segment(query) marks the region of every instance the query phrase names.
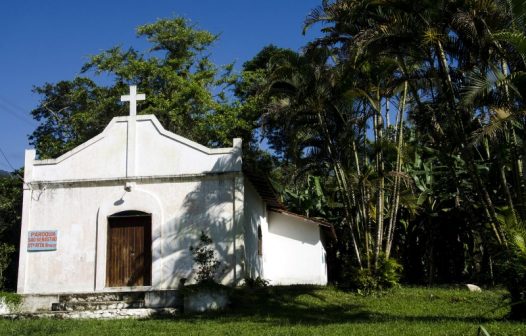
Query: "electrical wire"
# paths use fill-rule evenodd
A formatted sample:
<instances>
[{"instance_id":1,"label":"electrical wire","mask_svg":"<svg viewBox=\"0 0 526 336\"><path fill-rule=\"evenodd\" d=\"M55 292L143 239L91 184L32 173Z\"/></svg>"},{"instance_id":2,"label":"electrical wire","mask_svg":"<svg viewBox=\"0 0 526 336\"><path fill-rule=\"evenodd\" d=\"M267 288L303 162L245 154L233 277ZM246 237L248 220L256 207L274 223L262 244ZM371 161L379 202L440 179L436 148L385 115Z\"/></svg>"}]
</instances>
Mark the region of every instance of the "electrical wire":
<instances>
[{"instance_id":1,"label":"electrical wire","mask_svg":"<svg viewBox=\"0 0 526 336\"><path fill-rule=\"evenodd\" d=\"M0 148L0 153L3 157L6 162L13 171L17 170L11 165L11 164L1 147Z\"/></svg>"},{"instance_id":2,"label":"electrical wire","mask_svg":"<svg viewBox=\"0 0 526 336\"><path fill-rule=\"evenodd\" d=\"M31 186L27 183L26 183L24 179L16 170L10 162L1 147L0 148L0 154L4 159L5 161L12 170L10 176L16 175L15 176L23 182L24 186L25 184L30 190L31 188Z\"/></svg>"},{"instance_id":3,"label":"electrical wire","mask_svg":"<svg viewBox=\"0 0 526 336\"><path fill-rule=\"evenodd\" d=\"M29 120L31 120L25 114L20 111L22 110L17 110L11 107L9 107L9 105L2 101L1 97L0 99L0 106L1 110L6 112L20 121L26 123L26 124L34 127L35 123Z\"/></svg>"}]
</instances>

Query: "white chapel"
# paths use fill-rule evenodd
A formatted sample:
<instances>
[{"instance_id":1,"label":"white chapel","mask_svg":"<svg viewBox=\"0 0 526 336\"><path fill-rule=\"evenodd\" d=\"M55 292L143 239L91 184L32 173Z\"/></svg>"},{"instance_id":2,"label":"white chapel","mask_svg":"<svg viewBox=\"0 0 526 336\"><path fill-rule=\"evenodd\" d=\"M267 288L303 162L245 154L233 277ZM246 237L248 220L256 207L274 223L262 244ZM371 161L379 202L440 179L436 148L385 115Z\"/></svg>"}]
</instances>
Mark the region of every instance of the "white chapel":
<instances>
[{"instance_id":1,"label":"white chapel","mask_svg":"<svg viewBox=\"0 0 526 336\"><path fill-rule=\"evenodd\" d=\"M216 279L226 285L239 285L246 277L268 279L271 285L302 284L327 284L327 272L322 230L331 230L331 225L292 213L278 202L268 182L263 178L242 170L242 139L234 139L232 148L209 148L167 131L153 115L136 115L136 101L146 99L132 86L129 94L120 100L130 102L130 115L113 119L101 134L55 159L37 160L33 149L26 151L18 285L18 294L78 293L177 289L183 279L188 283L195 282L195 266L189 247L197 245L202 231L211 237L216 256L222 265Z\"/></svg>"}]
</instances>

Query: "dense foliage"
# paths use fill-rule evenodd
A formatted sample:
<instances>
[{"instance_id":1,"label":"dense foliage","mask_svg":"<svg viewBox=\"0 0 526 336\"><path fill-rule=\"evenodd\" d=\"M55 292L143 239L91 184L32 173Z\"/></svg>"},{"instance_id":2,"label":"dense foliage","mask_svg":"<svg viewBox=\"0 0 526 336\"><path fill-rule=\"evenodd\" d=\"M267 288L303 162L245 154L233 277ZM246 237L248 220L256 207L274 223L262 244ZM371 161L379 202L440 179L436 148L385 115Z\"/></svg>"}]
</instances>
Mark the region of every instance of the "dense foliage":
<instances>
[{"instance_id":1,"label":"dense foliage","mask_svg":"<svg viewBox=\"0 0 526 336\"><path fill-rule=\"evenodd\" d=\"M520 245L524 240L524 222L526 214L526 144L524 104L525 28L523 19L526 9L525 1L470 1L464 0L422 1L399 0L391 1L340 0L325 1L306 18L305 28L321 27L321 36L298 53L266 48L254 59L260 63L265 56L268 60L256 70L262 73L253 94L262 100L262 130L279 162L272 176L280 184L284 200L304 213L329 219L335 224L340 239L332 247L332 277L337 283L370 287L386 276L383 267L392 257L402 263L404 282L433 283L474 281L488 284L507 283L514 303L525 299L526 284L514 274L525 267ZM254 69L246 69L253 77Z\"/></svg>"},{"instance_id":2,"label":"dense foliage","mask_svg":"<svg viewBox=\"0 0 526 336\"><path fill-rule=\"evenodd\" d=\"M81 75L75 79L46 84L33 90L43 97L38 107L32 111L33 116L40 124L30 137L30 141L35 147L40 158L56 157L101 132L113 117L128 114L127 106L118 100L119 96L128 93L128 85L137 85L141 93L145 93L148 99L139 103L139 112L143 114L155 114L166 129L201 143L214 147L230 144L234 135L249 138L252 127L250 121L242 117L240 108L228 100L226 91L235 78L232 74L232 64L217 68L210 60L209 49L216 40L218 36L196 28L183 18L176 17L172 19L161 19L154 23L138 27L137 32L138 37L146 38L151 46L149 50L142 52L131 47L127 49L116 47L93 56L82 68ZM110 81L109 85L98 85L97 80L101 76Z\"/></svg>"},{"instance_id":3,"label":"dense foliage","mask_svg":"<svg viewBox=\"0 0 526 336\"><path fill-rule=\"evenodd\" d=\"M12 289L16 288L16 279L18 264L18 254L15 253L20 241L20 228L22 204L23 183L21 179L20 170L4 176L0 176L0 288L7 288Z\"/></svg>"},{"instance_id":4,"label":"dense foliage","mask_svg":"<svg viewBox=\"0 0 526 336\"><path fill-rule=\"evenodd\" d=\"M82 77L36 88L43 99L32 115L41 123L30 138L41 158L57 156L100 132L113 116L126 114L125 107L115 98L126 92L128 84L136 84L149 98L140 105L140 113L154 113L167 129L210 146L226 145L235 135L245 138L246 167L269 175L284 202L293 210L333 222L339 239L328 243L331 281L346 286L357 286L367 290L397 285L398 277L409 283L455 283L506 284L510 290L513 316L524 316L525 274L526 173L525 90L526 46L525 24L526 2L522 0L378 0L326 0L306 18L305 29L321 28L320 37L307 45L301 53L269 45L244 65L240 74L233 73L233 65L220 68L211 63L207 50L217 37L179 18L161 20L138 28L137 33L149 41L152 49L144 52L117 47L95 56L82 68ZM98 85L94 76L106 74L111 85ZM262 138L269 148L257 146Z\"/></svg>"}]
</instances>

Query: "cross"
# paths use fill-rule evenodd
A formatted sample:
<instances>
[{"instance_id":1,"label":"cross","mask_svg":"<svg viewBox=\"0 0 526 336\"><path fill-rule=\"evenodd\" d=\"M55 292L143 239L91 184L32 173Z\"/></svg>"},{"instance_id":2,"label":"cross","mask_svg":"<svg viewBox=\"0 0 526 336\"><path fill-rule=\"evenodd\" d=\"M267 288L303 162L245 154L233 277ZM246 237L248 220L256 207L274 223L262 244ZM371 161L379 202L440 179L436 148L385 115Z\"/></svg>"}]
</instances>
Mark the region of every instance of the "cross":
<instances>
[{"instance_id":1,"label":"cross","mask_svg":"<svg viewBox=\"0 0 526 336\"><path fill-rule=\"evenodd\" d=\"M131 85L130 88L130 94L121 96L121 101L124 102L129 101L130 103L130 116L135 116L136 114L137 108L136 110L137 101L145 100L145 94L137 94L137 88L135 85Z\"/></svg>"}]
</instances>

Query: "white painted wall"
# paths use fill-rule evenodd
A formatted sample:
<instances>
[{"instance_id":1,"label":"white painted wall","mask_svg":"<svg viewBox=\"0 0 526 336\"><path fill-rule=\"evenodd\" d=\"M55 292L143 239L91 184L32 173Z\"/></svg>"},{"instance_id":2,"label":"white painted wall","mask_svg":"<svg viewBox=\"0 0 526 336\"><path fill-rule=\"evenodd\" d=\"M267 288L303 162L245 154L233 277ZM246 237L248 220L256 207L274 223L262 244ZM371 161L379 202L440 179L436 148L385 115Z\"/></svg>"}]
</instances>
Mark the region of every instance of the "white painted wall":
<instances>
[{"instance_id":1,"label":"white painted wall","mask_svg":"<svg viewBox=\"0 0 526 336\"><path fill-rule=\"evenodd\" d=\"M194 277L193 260L188 247L198 244L198 236L203 229L214 239L214 247L225 271L220 278L225 285L233 282L234 254L234 237L232 227L233 203L232 195L233 187L233 177L223 177L197 181L139 184L130 192L125 192L123 186L91 186L71 188L50 188L32 191L30 210L33 215L22 235L22 241L27 241L27 230L59 230L57 251L28 252L21 250L25 254L24 265L21 270L18 292L27 293L87 292L95 290L105 291L105 265L107 216L120 211L133 210L152 212L156 206L149 206L145 193L158 200L160 211L155 211L152 222L152 287L160 289L177 288L181 278L190 278ZM105 213L99 216L100 211Z\"/></svg>"},{"instance_id":2,"label":"white painted wall","mask_svg":"<svg viewBox=\"0 0 526 336\"><path fill-rule=\"evenodd\" d=\"M270 212L252 185L243 178L241 171L241 141L235 138L233 148L210 149L164 130L154 116L115 117L102 133L89 141L56 159L36 161L34 149L26 151L24 198L22 220L18 288L18 293L65 293L117 290L105 287L107 217L115 213L128 210L138 210L152 214L152 289L176 289L181 278L193 279L195 269L189 247L197 244L201 230L205 230L212 238L224 271L219 280L225 284L236 284L246 275L272 280L271 284L289 284L300 283L325 284L327 279L319 230L316 224ZM58 230L58 247L56 251L27 252L28 232L34 230ZM260 224L263 234L263 258L257 255L257 228ZM133 290L133 288L122 288L118 290Z\"/></svg>"},{"instance_id":3,"label":"white painted wall","mask_svg":"<svg viewBox=\"0 0 526 336\"><path fill-rule=\"evenodd\" d=\"M105 286L105 270L107 215L126 210L137 210L152 213L152 287L160 289L176 288L181 278L193 278L193 261L188 247L197 244L201 230L205 230L212 238L224 271L220 280L226 285L242 278L242 230L233 228L234 220L241 221L244 203L241 174L241 141L235 138L233 148L210 149L164 130L154 116L115 117L100 135L56 159L40 161L34 159L34 150L26 150L25 180L18 293L47 293L84 292L114 290ZM58 247L56 251L27 252L28 230L58 230ZM127 185L131 187L131 191L124 190Z\"/></svg>"},{"instance_id":4,"label":"white painted wall","mask_svg":"<svg viewBox=\"0 0 526 336\"><path fill-rule=\"evenodd\" d=\"M31 162L32 168L32 176L28 177L33 181L49 181L116 178L126 176L126 158L127 154L126 149L127 122L120 119L114 118L102 133L83 144L68 152L56 159L44 160L36 160ZM103 164L99 158L104 158Z\"/></svg>"},{"instance_id":5,"label":"white painted wall","mask_svg":"<svg viewBox=\"0 0 526 336\"><path fill-rule=\"evenodd\" d=\"M176 175L228 172L241 170L241 139L234 139L234 147L211 149L165 130L153 115L144 115L135 117L116 117L108 125L102 133L56 159L44 160L37 160L33 162L32 181L57 181L103 179L111 179L129 177Z\"/></svg>"},{"instance_id":6,"label":"white painted wall","mask_svg":"<svg viewBox=\"0 0 526 336\"><path fill-rule=\"evenodd\" d=\"M257 231L258 225L262 225L262 229L266 230L267 226L266 211L265 204L255 189L250 182L251 181L245 180L245 204L244 227L246 273L250 278L254 279L258 277L264 278L263 269L262 257L258 255L258 242Z\"/></svg>"},{"instance_id":7,"label":"white painted wall","mask_svg":"<svg viewBox=\"0 0 526 336\"><path fill-rule=\"evenodd\" d=\"M325 252L320 239L320 231L319 226L312 222L270 211L268 211L268 232L264 232L263 237L264 249L263 254L265 279L270 280L272 285L308 284L327 285L327 274L325 260Z\"/></svg>"},{"instance_id":8,"label":"white painted wall","mask_svg":"<svg viewBox=\"0 0 526 336\"><path fill-rule=\"evenodd\" d=\"M211 149L192 142L186 139L160 129L161 125L153 120L138 120L137 125L137 167L136 174L140 176L147 176L192 174L210 172L217 172L240 171L241 167L240 157L231 154L235 149Z\"/></svg>"}]
</instances>

